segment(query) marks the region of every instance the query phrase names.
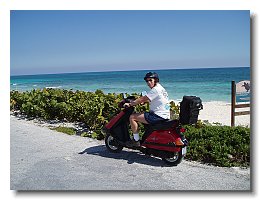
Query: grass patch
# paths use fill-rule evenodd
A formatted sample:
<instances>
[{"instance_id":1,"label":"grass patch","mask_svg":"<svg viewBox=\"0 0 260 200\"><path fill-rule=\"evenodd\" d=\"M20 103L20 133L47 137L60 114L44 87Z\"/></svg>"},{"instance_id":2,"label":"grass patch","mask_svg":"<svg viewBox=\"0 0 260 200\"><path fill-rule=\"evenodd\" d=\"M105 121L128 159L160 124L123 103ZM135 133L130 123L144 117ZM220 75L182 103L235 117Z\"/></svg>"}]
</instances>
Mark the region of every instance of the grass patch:
<instances>
[{"instance_id":1,"label":"grass patch","mask_svg":"<svg viewBox=\"0 0 260 200\"><path fill-rule=\"evenodd\" d=\"M52 128L52 130L56 130L56 131L64 133L70 135L75 135L76 134L76 130L75 132L74 128L68 127L64 127L60 126L58 127Z\"/></svg>"}]
</instances>

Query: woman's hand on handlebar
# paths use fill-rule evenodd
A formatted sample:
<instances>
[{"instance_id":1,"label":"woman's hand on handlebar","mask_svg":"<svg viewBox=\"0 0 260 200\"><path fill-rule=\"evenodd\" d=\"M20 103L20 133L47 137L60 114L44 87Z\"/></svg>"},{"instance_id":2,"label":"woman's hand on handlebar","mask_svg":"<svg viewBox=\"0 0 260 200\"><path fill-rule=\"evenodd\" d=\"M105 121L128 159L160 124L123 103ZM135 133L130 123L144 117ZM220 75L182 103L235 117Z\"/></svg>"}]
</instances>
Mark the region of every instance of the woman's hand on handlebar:
<instances>
[{"instance_id":1,"label":"woman's hand on handlebar","mask_svg":"<svg viewBox=\"0 0 260 200\"><path fill-rule=\"evenodd\" d=\"M125 108L131 107L131 103L126 103L122 106Z\"/></svg>"}]
</instances>

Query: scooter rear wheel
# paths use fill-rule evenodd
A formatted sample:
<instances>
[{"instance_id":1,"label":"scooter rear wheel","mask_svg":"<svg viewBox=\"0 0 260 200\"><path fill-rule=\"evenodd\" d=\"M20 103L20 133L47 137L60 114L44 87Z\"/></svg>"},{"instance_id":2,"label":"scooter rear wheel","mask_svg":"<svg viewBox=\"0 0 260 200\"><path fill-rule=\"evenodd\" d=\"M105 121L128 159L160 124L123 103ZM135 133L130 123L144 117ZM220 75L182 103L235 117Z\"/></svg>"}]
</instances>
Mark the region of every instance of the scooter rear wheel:
<instances>
[{"instance_id":1,"label":"scooter rear wheel","mask_svg":"<svg viewBox=\"0 0 260 200\"><path fill-rule=\"evenodd\" d=\"M168 165L172 166L176 166L181 162L183 157L182 152L183 151L178 151L180 152L175 152L173 156L169 158L162 158L163 161Z\"/></svg>"},{"instance_id":2,"label":"scooter rear wheel","mask_svg":"<svg viewBox=\"0 0 260 200\"><path fill-rule=\"evenodd\" d=\"M119 144L118 143L114 137L108 134L107 136L106 134L105 140L105 144L107 148L110 152L117 153L121 152L123 148L124 147Z\"/></svg>"}]
</instances>

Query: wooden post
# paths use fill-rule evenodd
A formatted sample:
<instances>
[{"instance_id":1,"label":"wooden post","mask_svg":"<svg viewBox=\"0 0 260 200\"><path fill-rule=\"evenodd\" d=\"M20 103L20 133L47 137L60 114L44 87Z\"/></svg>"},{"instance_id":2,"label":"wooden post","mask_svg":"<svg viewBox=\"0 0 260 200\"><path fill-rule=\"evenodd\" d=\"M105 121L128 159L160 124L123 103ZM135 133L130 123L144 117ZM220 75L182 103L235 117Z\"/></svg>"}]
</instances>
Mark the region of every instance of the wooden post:
<instances>
[{"instance_id":1,"label":"wooden post","mask_svg":"<svg viewBox=\"0 0 260 200\"><path fill-rule=\"evenodd\" d=\"M231 103L231 126L233 127L235 124L235 113L236 97L236 86L235 81L232 81L232 88Z\"/></svg>"}]
</instances>

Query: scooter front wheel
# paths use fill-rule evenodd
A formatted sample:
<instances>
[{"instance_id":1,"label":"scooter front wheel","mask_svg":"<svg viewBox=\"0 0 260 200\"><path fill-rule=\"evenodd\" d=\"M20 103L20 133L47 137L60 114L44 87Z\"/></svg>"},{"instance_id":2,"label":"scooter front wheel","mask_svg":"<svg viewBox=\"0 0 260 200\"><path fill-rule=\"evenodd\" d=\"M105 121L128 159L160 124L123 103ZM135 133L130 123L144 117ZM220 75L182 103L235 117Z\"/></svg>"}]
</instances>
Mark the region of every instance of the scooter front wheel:
<instances>
[{"instance_id":1,"label":"scooter front wheel","mask_svg":"<svg viewBox=\"0 0 260 200\"><path fill-rule=\"evenodd\" d=\"M178 151L180 152L175 152L172 157L168 158L162 158L163 161L167 164L171 166L176 166L181 162L183 157L182 152L183 151Z\"/></svg>"},{"instance_id":2,"label":"scooter front wheel","mask_svg":"<svg viewBox=\"0 0 260 200\"><path fill-rule=\"evenodd\" d=\"M105 143L107 148L110 152L117 153L121 152L123 148L124 147L119 144L118 143L114 137L109 134L107 135L106 135L105 139Z\"/></svg>"}]
</instances>

